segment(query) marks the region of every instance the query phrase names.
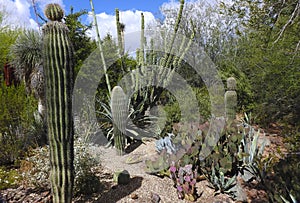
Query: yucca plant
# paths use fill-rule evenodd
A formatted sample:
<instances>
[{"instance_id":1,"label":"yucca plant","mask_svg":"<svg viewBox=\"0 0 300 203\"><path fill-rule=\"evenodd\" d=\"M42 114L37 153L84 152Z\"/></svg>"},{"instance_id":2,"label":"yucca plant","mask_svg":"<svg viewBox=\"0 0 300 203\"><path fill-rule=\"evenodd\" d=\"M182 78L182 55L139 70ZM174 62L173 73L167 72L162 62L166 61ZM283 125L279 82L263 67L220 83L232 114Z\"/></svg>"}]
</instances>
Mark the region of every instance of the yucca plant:
<instances>
[{"instance_id":1,"label":"yucca plant","mask_svg":"<svg viewBox=\"0 0 300 203\"><path fill-rule=\"evenodd\" d=\"M18 78L25 81L26 87L29 92L33 89L31 85L31 77L37 72L39 68L42 64L42 37L38 31L32 30L24 30L23 34L20 34L15 43L11 46L10 50L10 54L12 57L12 61L10 62L11 66L15 68L15 73Z\"/></svg>"},{"instance_id":2,"label":"yucca plant","mask_svg":"<svg viewBox=\"0 0 300 203\"><path fill-rule=\"evenodd\" d=\"M43 70L42 61L43 63L42 52L42 38L41 34L37 31L33 30L24 30L23 34L20 34L15 43L11 46L10 50L10 54L12 58L10 65L15 68L15 73L18 79L25 82L27 93L31 93L33 92L39 101L39 112L43 118L44 117L45 101L44 83Z\"/></svg>"}]
</instances>

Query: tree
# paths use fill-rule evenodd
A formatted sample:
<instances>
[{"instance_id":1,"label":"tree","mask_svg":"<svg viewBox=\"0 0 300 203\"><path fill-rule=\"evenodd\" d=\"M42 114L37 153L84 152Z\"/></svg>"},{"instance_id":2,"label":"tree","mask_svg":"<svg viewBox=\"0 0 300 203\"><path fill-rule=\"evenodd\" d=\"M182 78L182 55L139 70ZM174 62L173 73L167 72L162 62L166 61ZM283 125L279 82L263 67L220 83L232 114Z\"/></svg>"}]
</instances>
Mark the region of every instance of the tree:
<instances>
[{"instance_id":1,"label":"tree","mask_svg":"<svg viewBox=\"0 0 300 203\"><path fill-rule=\"evenodd\" d=\"M240 35L237 39L236 53L227 55L243 73L247 75L253 89L254 101L253 110L261 123L267 123L279 121L297 126L300 117L299 112L300 77L299 44L300 39L299 30L299 17L294 12L299 10L299 1L281 1L277 2L268 0L260 1L253 0L251 1L241 0L228 7L229 12L234 16L238 16L240 21L245 22L239 27Z\"/></svg>"},{"instance_id":2,"label":"tree","mask_svg":"<svg viewBox=\"0 0 300 203\"><path fill-rule=\"evenodd\" d=\"M1 13L0 11L0 42L1 40L0 47L0 65L1 69L0 73L1 73L5 64L9 62L9 51L10 47L15 41L16 40L19 33L19 31L17 30L12 30L10 29L6 26L2 26L2 21L5 17L5 13Z\"/></svg>"},{"instance_id":3,"label":"tree","mask_svg":"<svg viewBox=\"0 0 300 203\"><path fill-rule=\"evenodd\" d=\"M73 11L73 7L71 7L70 12L70 14L66 15L65 19L65 23L70 31L70 40L72 41L74 49L75 72L77 74L80 69L80 68L84 61L96 48L96 44L87 34L88 31L91 27L91 25L86 25L81 22L80 19L81 16L88 14L88 12L84 10L78 11L80 12L75 12Z\"/></svg>"}]
</instances>

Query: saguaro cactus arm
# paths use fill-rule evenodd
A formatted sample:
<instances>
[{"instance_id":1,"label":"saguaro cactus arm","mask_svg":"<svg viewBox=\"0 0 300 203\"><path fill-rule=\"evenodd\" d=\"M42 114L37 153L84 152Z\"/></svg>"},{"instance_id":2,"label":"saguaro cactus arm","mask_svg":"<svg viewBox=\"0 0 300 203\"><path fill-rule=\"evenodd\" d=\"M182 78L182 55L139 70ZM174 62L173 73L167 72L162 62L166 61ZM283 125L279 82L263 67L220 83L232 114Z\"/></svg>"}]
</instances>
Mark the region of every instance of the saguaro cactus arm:
<instances>
[{"instance_id":1,"label":"saguaro cactus arm","mask_svg":"<svg viewBox=\"0 0 300 203\"><path fill-rule=\"evenodd\" d=\"M74 179L74 174L73 161L74 157L73 142L73 136L74 132L73 128L72 107L72 101L73 79L74 72L73 59L73 48L68 36L68 30L65 24L62 23L61 20L64 14L62 8L57 4L50 4L46 6L45 15L51 20L43 27L44 41L44 72L46 88L46 112L48 132L50 148L50 164L51 168L50 175L51 186L54 203L67 203L72 201L72 191Z\"/></svg>"}]
</instances>

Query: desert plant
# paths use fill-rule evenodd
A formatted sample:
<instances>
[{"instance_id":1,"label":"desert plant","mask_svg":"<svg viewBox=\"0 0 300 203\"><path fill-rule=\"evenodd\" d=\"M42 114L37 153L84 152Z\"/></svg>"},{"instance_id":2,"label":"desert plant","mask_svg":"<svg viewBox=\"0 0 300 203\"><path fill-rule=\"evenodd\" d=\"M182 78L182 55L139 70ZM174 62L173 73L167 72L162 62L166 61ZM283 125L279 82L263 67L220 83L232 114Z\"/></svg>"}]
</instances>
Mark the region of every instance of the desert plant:
<instances>
[{"instance_id":1,"label":"desert plant","mask_svg":"<svg viewBox=\"0 0 300 203\"><path fill-rule=\"evenodd\" d=\"M22 178L18 172L18 170L14 169L7 170L6 168L2 167L0 167L0 190L4 190L8 188L16 188L20 183Z\"/></svg>"},{"instance_id":2,"label":"desert plant","mask_svg":"<svg viewBox=\"0 0 300 203\"><path fill-rule=\"evenodd\" d=\"M196 185L198 175L197 168L193 169L193 165L191 164L186 165L182 167L181 166L177 169L175 165L175 164L170 166L170 176L174 183L174 185L177 189L178 198L181 199L185 199L190 201L194 201L196 200L198 196L196 192L195 183Z\"/></svg>"},{"instance_id":3,"label":"desert plant","mask_svg":"<svg viewBox=\"0 0 300 203\"><path fill-rule=\"evenodd\" d=\"M26 94L25 86L22 84L18 86L13 86L7 87L1 80L0 89L0 154L0 165L14 164L15 162L23 156L27 148L32 145L39 143L41 134L39 134L35 131L35 127L37 127L34 115L37 109L37 102L35 98L31 95Z\"/></svg>"},{"instance_id":4,"label":"desert plant","mask_svg":"<svg viewBox=\"0 0 300 203\"><path fill-rule=\"evenodd\" d=\"M71 202L73 193L74 175L74 169L73 165L74 153L73 145L74 135L72 112L72 96L74 71L73 58L73 48L68 36L68 30L65 24L61 23L64 13L61 7L57 4L47 4L45 11L45 15L50 21L45 24L43 28L44 40L44 70L46 85L46 97L48 133L50 146L51 179L51 187L53 195L53 201L58 203L67 202Z\"/></svg>"},{"instance_id":5,"label":"desert plant","mask_svg":"<svg viewBox=\"0 0 300 203\"><path fill-rule=\"evenodd\" d=\"M171 133L169 133L168 136L167 136L156 141L155 146L157 151L160 153L164 150L169 154L175 154L177 150L175 149L175 145L173 144L172 139L175 135Z\"/></svg>"},{"instance_id":6,"label":"desert plant","mask_svg":"<svg viewBox=\"0 0 300 203\"><path fill-rule=\"evenodd\" d=\"M237 100L236 86L236 82L235 78L231 77L227 79L227 90L225 93L225 104L226 116L227 122L231 122L236 118Z\"/></svg>"},{"instance_id":7,"label":"desert plant","mask_svg":"<svg viewBox=\"0 0 300 203\"><path fill-rule=\"evenodd\" d=\"M215 190L216 190L215 195L222 193L225 193L235 197L235 191L231 190L235 185L236 180L236 176L230 177L231 178L226 177L222 171L216 171L214 166L212 166L212 172L210 176L209 177L210 182Z\"/></svg>"},{"instance_id":8,"label":"desert plant","mask_svg":"<svg viewBox=\"0 0 300 203\"><path fill-rule=\"evenodd\" d=\"M245 118L242 123L238 126L239 130L239 134L240 134L242 138L241 141L241 149L238 154L242 161L242 165L240 169L241 175L242 173L242 178L246 181L248 181L254 178L263 181L266 174L265 168L261 168L261 160L265 145L265 141L263 141L259 147L258 142L260 131L261 130L255 131L254 127L249 124L251 121L250 122L251 117L245 113Z\"/></svg>"},{"instance_id":9,"label":"desert plant","mask_svg":"<svg viewBox=\"0 0 300 203\"><path fill-rule=\"evenodd\" d=\"M128 109L128 100L126 95L123 90L120 86L115 86L112 91L111 98L111 108L113 123L114 127L113 127L115 139L115 146L118 151L119 154L122 155L124 151L125 147L125 143L126 135L125 137L127 123L128 121L127 119L129 114Z\"/></svg>"},{"instance_id":10,"label":"desert plant","mask_svg":"<svg viewBox=\"0 0 300 203\"><path fill-rule=\"evenodd\" d=\"M84 195L88 195L95 192L99 189L100 183L98 178L93 170L99 163L89 152L89 146L84 142L80 139L76 139L74 143L74 166L75 170L74 181L74 195L77 196ZM36 189L47 190L51 188L49 183L50 179L49 146L47 145L43 147L30 150L26 159L21 161L21 168L23 181L26 185L35 187Z\"/></svg>"}]
</instances>

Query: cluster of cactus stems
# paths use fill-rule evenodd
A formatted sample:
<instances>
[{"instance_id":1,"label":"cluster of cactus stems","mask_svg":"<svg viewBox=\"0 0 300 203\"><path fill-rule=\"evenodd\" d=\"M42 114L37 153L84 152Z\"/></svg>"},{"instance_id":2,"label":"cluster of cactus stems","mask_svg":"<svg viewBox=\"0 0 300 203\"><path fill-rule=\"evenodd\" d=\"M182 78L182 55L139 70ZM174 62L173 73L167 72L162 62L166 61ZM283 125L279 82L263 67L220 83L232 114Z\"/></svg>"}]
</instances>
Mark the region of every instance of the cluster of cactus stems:
<instances>
[{"instance_id":1,"label":"cluster of cactus stems","mask_svg":"<svg viewBox=\"0 0 300 203\"><path fill-rule=\"evenodd\" d=\"M195 186L196 184L198 175L197 168L193 170L193 166L192 164L188 164L183 167L179 167L178 170L175 165L172 165L169 170L171 178L174 182L174 184L177 189L178 198L181 199L185 199L190 201L194 201L197 199L198 195L197 195Z\"/></svg>"},{"instance_id":2,"label":"cluster of cactus stems","mask_svg":"<svg viewBox=\"0 0 300 203\"><path fill-rule=\"evenodd\" d=\"M227 80L227 90L225 93L225 102L226 118L228 123L230 123L236 118L237 100L236 86L236 82L235 78L231 77L230 76Z\"/></svg>"},{"instance_id":3,"label":"cluster of cactus stems","mask_svg":"<svg viewBox=\"0 0 300 203\"><path fill-rule=\"evenodd\" d=\"M60 203L71 202L72 198L72 191L74 179L74 170L73 163L74 155L73 144L74 134L72 112L72 96L74 71L73 58L73 48L68 35L68 30L65 24L61 22L64 13L61 7L57 4L48 4L45 10L45 15L50 21L43 27L44 41L44 71L46 86L46 111L50 151L51 181L51 185L53 197L53 202Z\"/></svg>"},{"instance_id":4,"label":"cluster of cactus stems","mask_svg":"<svg viewBox=\"0 0 300 203\"><path fill-rule=\"evenodd\" d=\"M113 121L113 125L114 125L113 129L114 133L114 143L115 147L117 150L119 155L123 155L126 143L126 134L125 136L129 112L128 111L128 99L122 88L119 86L115 86L112 91L111 100L111 110Z\"/></svg>"},{"instance_id":5,"label":"cluster of cactus stems","mask_svg":"<svg viewBox=\"0 0 300 203\"><path fill-rule=\"evenodd\" d=\"M131 84L134 88L133 89L137 94L133 95L136 101L146 103L143 105L138 105L147 109L147 107L151 108L155 103L159 97L162 92L162 89L156 87L166 87L171 82L176 69L179 67L185 55L190 47L195 34L195 29L188 41L185 37L182 42L179 50L175 51L181 54L178 56L173 56L171 53L174 48L174 46L182 16L184 5L184 0L180 0L180 8L178 13L174 30L170 37L170 39L166 39L164 43L165 45L164 49L164 53L159 53L154 50L154 41L152 38L150 41L150 49L148 50L145 49L146 44L144 16L145 15L141 14L141 29L140 44L140 48L136 50L136 56L137 62L139 69L134 72L134 76L131 77ZM159 68L153 68L153 65L157 66Z\"/></svg>"}]
</instances>

